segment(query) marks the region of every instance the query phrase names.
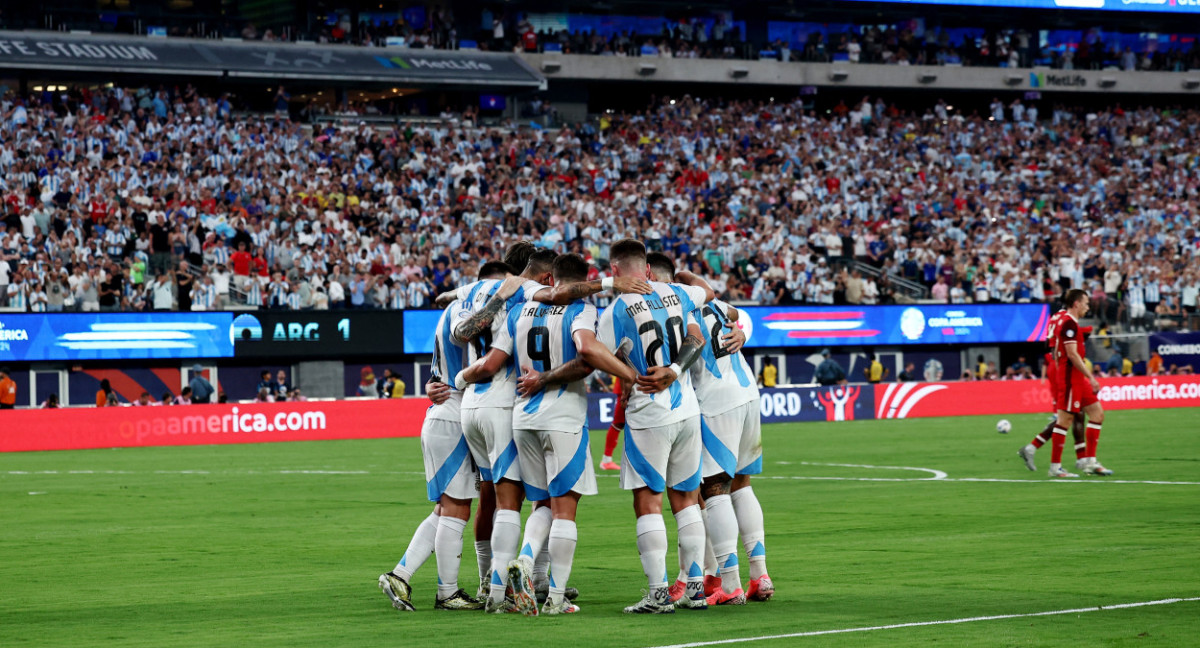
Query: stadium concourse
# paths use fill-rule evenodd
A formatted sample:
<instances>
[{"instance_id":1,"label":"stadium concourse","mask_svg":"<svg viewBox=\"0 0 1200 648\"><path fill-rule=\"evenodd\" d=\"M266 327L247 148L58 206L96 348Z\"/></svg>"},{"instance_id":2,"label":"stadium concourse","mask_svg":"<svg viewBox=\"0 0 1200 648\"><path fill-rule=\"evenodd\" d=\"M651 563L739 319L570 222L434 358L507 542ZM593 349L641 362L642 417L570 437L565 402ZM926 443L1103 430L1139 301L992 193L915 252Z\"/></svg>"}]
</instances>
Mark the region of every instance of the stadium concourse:
<instances>
[{"instance_id":1,"label":"stadium concourse","mask_svg":"<svg viewBox=\"0 0 1200 648\"><path fill-rule=\"evenodd\" d=\"M468 116L432 124L392 126L309 126L278 116L236 117L226 97L203 97L190 88L97 88L4 97L0 129L5 213L0 238L1 293L8 308L31 311L209 309L240 303L273 308L423 308L436 293L471 282L481 260L494 259L517 238L584 255L604 275L610 240L635 234L706 278L724 299L756 303L884 303L892 300L891 277L916 279L937 299L960 302L1048 300L1069 285L1086 287L1113 314L1178 316L1197 307L1197 158L1200 112L1148 107L1087 112L1057 105L1053 111L995 101L989 114L963 114L944 102L918 115L871 99L818 114L794 104L661 99L636 114L604 114L599 120L557 130L478 126ZM883 269L879 284L831 263L851 258Z\"/></svg>"}]
</instances>

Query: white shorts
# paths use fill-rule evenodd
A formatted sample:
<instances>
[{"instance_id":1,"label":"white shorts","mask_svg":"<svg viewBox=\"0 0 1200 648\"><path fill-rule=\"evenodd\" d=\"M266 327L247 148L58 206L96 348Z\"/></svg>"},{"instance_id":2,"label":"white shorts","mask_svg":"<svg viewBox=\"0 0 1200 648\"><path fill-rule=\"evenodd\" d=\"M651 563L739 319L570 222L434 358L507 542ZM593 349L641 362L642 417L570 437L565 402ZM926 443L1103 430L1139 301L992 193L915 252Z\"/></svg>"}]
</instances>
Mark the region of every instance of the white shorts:
<instances>
[{"instance_id":1,"label":"white shorts","mask_svg":"<svg viewBox=\"0 0 1200 648\"><path fill-rule=\"evenodd\" d=\"M521 479L520 463L517 459L517 448L513 440L512 421L512 410L504 408L475 408L461 410L463 431L482 480L492 482L507 479L519 483Z\"/></svg>"},{"instance_id":2,"label":"white shorts","mask_svg":"<svg viewBox=\"0 0 1200 648\"><path fill-rule=\"evenodd\" d=\"M662 493L668 487L675 490L686 492L699 488L701 477L701 462L702 448L699 415L668 425L644 429L638 429L626 426L624 437L624 457L620 474L620 484L623 489L630 490L646 487L657 493Z\"/></svg>"},{"instance_id":3,"label":"white shorts","mask_svg":"<svg viewBox=\"0 0 1200 648\"><path fill-rule=\"evenodd\" d=\"M427 496L430 501L437 502L444 495L457 499L466 500L477 498L479 494L477 475L460 423L451 421L426 418L421 431L421 441L427 484Z\"/></svg>"},{"instance_id":4,"label":"white shorts","mask_svg":"<svg viewBox=\"0 0 1200 648\"><path fill-rule=\"evenodd\" d=\"M701 416L701 433L703 449L703 476L707 478L723 473L730 476L762 473L761 423L758 402L752 401L715 416Z\"/></svg>"},{"instance_id":5,"label":"white shorts","mask_svg":"<svg viewBox=\"0 0 1200 648\"><path fill-rule=\"evenodd\" d=\"M543 432L527 430L513 430L521 465L521 472L527 499L531 501L543 501L552 497L562 497L573 491L581 495L594 495L598 493L587 428L583 426L580 433L570 433L557 431Z\"/></svg>"}]
</instances>

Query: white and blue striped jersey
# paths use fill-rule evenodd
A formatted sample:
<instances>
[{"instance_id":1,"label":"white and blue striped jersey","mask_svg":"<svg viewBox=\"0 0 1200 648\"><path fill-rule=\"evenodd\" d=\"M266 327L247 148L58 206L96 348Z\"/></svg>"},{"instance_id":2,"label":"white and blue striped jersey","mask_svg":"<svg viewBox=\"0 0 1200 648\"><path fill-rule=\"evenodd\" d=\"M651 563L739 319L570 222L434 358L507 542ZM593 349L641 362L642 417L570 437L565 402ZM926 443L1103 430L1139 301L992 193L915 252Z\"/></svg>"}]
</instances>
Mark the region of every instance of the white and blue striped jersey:
<instances>
[{"instance_id":1,"label":"white and blue striped jersey","mask_svg":"<svg viewBox=\"0 0 1200 648\"><path fill-rule=\"evenodd\" d=\"M746 403L759 400L759 392L755 376L742 353L730 353L721 345L721 336L729 332L728 305L718 300L713 300L701 308L705 343L701 359L691 367L693 385L701 412L707 416L716 416Z\"/></svg>"},{"instance_id":2,"label":"white and blue striped jersey","mask_svg":"<svg viewBox=\"0 0 1200 648\"><path fill-rule=\"evenodd\" d=\"M453 327L471 315L463 301L455 300L444 311L437 324L434 340L434 353L432 363L432 376L451 387L450 398L440 404L431 405L427 413L426 418L452 421L460 424L460 408L463 393L454 388L454 379L466 366L466 349L453 343Z\"/></svg>"},{"instance_id":3,"label":"white and blue striped jersey","mask_svg":"<svg viewBox=\"0 0 1200 648\"><path fill-rule=\"evenodd\" d=\"M677 284L650 282L655 293L648 295L621 293L605 311L600 321L599 338L614 354L624 344L633 344L628 356L639 374L647 374L650 368L670 365L677 360L680 345L686 337L689 322L704 327L698 307L704 303L704 289ZM664 392L646 395L635 386L627 404L626 421L631 428L644 429L664 426L699 415L699 411L689 372L685 372Z\"/></svg>"},{"instance_id":4,"label":"white and blue striped jersey","mask_svg":"<svg viewBox=\"0 0 1200 648\"><path fill-rule=\"evenodd\" d=\"M487 407L512 408L515 397L517 371L510 348L500 348L510 356L502 369L489 380L473 384L467 388L462 405L463 409L470 409ZM493 319L491 326L467 345L468 366L487 353L502 330L507 328L509 313L527 301L526 294L536 294L537 289L529 290L524 289L511 296ZM478 281L458 290L460 297L465 303L471 314L476 313L486 305L500 288L502 280L491 279ZM528 281L539 290L542 286L532 281Z\"/></svg>"},{"instance_id":5,"label":"white and blue striped jersey","mask_svg":"<svg viewBox=\"0 0 1200 648\"><path fill-rule=\"evenodd\" d=\"M492 346L507 351L517 367L530 367L539 372L545 372L573 360L578 352L573 337L574 331L583 330L595 333L597 324L596 308L580 299L569 305L547 305L532 301L525 302L510 312L505 326L498 333ZM529 397L516 396L513 406L513 428L543 432L553 431L579 433L586 427L587 403L586 385L582 380L550 387Z\"/></svg>"}]
</instances>

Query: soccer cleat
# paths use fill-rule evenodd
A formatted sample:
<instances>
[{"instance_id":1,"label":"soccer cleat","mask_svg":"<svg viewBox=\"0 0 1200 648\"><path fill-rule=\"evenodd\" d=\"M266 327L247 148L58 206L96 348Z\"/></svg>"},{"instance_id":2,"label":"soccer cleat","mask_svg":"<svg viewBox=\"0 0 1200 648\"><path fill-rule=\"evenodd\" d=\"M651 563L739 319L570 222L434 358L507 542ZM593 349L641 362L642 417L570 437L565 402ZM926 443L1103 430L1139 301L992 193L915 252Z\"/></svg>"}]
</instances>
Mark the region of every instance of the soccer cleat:
<instances>
[{"instance_id":1,"label":"soccer cleat","mask_svg":"<svg viewBox=\"0 0 1200 648\"><path fill-rule=\"evenodd\" d=\"M708 596L722 589L722 581L720 577L715 575L706 575L704 578L704 595Z\"/></svg>"},{"instance_id":2,"label":"soccer cleat","mask_svg":"<svg viewBox=\"0 0 1200 648\"><path fill-rule=\"evenodd\" d=\"M635 614L673 614L675 609L669 598L669 594L667 588L660 588L646 594L638 603L624 608L624 613Z\"/></svg>"},{"instance_id":3,"label":"soccer cleat","mask_svg":"<svg viewBox=\"0 0 1200 648\"><path fill-rule=\"evenodd\" d=\"M672 603L679 601L684 596L686 589L686 585L685 581L677 580L668 588L669 598Z\"/></svg>"},{"instance_id":4,"label":"soccer cleat","mask_svg":"<svg viewBox=\"0 0 1200 648\"><path fill-rule=\"evenodd\" d=\"M747 599L757 601L766 601L770 599L774 593L773 581L766 573L758 579L753 579L748 583L745 595Z\"/></svg>"},{"instance_id":5,"label":"soccer cleat","mask_svg":"<svg viewBox=\"0 0 1200 648\"><path fill-rule=\"evenodd\" d=\"M747 602L747 597L741 588L737 588L733 593L727 593L722 589L707 598L707 604L711 606L726 605L745 605ZM769 598L769 593L766 598Z\"/></svg>"},{"instance_id":6,"label":"soccer cleat","mask_svg":"<svg viewBox=\"0 0 1200 648\"><path fill-rule=\"evenodd\" d=\"M415 607L411 604L411 587L403 578L391 572L380 575L378 582L379 587L389 598L394 608L400 611L415 611Z\"/></svg>"},{"instance_id":7,"label":"soccer cleat","mask_svg":"<svg viewBox=\"0 0 1200 648\"><path fill-rule=\"evenodd\" d=\"M478 589L475 598L482 600L487 599L490 595L490 570L487 576L480 576L479 588Z\"/></svg>"},{"instance_id":8,"label":"soccer cleat","mask_svg":"<svg viewBox=\"0 0 1200 648\"><path fill-rule=\"evenodd\" d=\"M598 465L601 470L612 471L618 471L621 469L621 465L615 462L610 461L608 462L603 462Z\"/></svg>"},{"instance_id":9,"label":"soccer cleat","mask_svg":"<svg viewBox=\"0 0 1200 648\"><path fill-rule=\"evenodd\" d=\"M533 583L528 566L520 558L510 561L508 567L509 583L512 588L512 598L517 608L517 611L526 616L538 616L538 610L536 596L536 590Z\"/></svg>"},{"instance_id":10,"label":"soccer cleat","mask_svg":"<svg viewBox=\"0 0 1200 648\"><path fill-rule=\"evenodd\" d=\"M581 608L564 597L560 603L556 605L548 601L542 606L541 615L552 615L573 614L579 612Z\"/></svg>"},{"instance_id":11,"label":"soccer cleat","mask_svg":"<svg viewBox=\"0 0 1200 648\"><path fill-rule=\"evenodd\" d=\"M498 614L515 613L519 611L516 606L515 602L510 598L506 596L500 604L495 604L489 596L485 601L484 613L493 614Z\"/></svg>"},{"instance_id":12,"label":"soccer cleat","mask_svg":"<svg viewBox=\"0 0 1200 648\"><path fill-rule=\"evenodd\" d=\"M536 586L536 598L538 605L543 605L548 600L549 590L548 582L543 584ZM578 590L573 587L567 587L564 591L564 598L570 601L574 601L578 598L579 594Z\"/></svg>"},{"instance_id":13,"label":"soccer cleat","mask_svg":"<svg viewBox=\"0 0 1200 648\"><path fill-rule=\"evenodd\" d=\"M672 601L676 609L682 609L705 610L708 606L708 602L702 592L698 592L694 597L682 596L676 601Z\"/></svg>"},{"instance_id":14,"label":"soccer cleat","mask_svg":"<svg viewBox=\"0 0 1200 648\"><path fill-rule=\"evenodd\" d=\"M1110 476L1114 474L1113 470L1108 469L1093 459L1083 471L1085 474L1097 476Z\"/></svg>"},{"instance_id":15,"label":"soccer cleat","mask_svg":"<svg viewBox=\"0 0 1200 648\"><path fill-rule=\"evenodd\" d=\"M1023 459L1027 468L1031 471L1036 471L1036 467L1034 459L1035 457L1036 449L1029 445L1023 447L1018 451L1018 455Z\"/></svg>"},{"instance_id":16,"label":"soccer cleat","mask_svg":"<svg viewBox=\"0 0 1200 648\"><path fill-rule=\"evenodd\" d=\"M1048 476L1054 478L1077 478L1079 475L1071 473L1060 467L1055 468L1051 468L1048 473Z\"/></svg>"},{"instance_id":17,"label":"soccer cleat","mask_svg":"<svg viewBox=\"0 0 1200 648\"><path fill-rule=\"evenodd\" d=\"M460 588L447 598L436 600L435 609L450 610L477 610L482 609L486 606L483 602L470 596L464 590Z\"/></svg>"}]
</instances>

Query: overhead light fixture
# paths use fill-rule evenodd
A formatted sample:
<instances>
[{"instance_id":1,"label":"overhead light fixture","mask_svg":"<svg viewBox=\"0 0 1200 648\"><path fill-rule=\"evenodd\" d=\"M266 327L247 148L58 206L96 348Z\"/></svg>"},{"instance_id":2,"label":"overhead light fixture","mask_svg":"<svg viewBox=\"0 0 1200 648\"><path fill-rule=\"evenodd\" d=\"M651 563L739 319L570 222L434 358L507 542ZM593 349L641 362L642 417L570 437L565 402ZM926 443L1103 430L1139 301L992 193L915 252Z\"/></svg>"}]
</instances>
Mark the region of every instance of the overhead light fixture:
<instances>
[{"instance_id":1,"label":"overhead light fixture","mask_svg":"<svg viewBox=\"0 0 1200 648\"><path fill-rule=\"evenodd\" d=\"M1005 77L1005 83L1009 85L1018 85L1024 81L1024 76L1019 74L1010 74Z\"/></svg>"},{"instance_id":2,"label":"overhead light fixture","mask_svg":"<svg viewBox=\"0 0 1200 648\"><path fill-rule=\"evenodd\" d=\"M1099 82L1100 87L1110 88L1116 85L1117 81L1114 77L1102 77Z\"/></svg>"},{"instance_id":3,"label":"overhead light fixture","mask_svg":"<svg viewBox=\"0 0 1200 648\"><path fill-rule=\"evenodd\" d=\"M749 71L747 68L734 68L729 71L730 76L736 79L748 77Z\"/></svg>"},{"instance_id":4,"label":"overhead light fixture","mask_svg":"<svg viewBox=\"0 0 1200 648\"><path fill-rule=\"evenodd\" d=\"M541 70L546 73L554 73L561 70L561 62L557 60L547 60L542 62L541 66Z\"/></svg>"},{"instance_id":5,"label":"overhead light fixture","mask_svg":"<svg viewBox=\"0 0 1200 648\"><path fill-rule=\"evenodd\" d=\"M917 80L921 83L931 83L937 80L937 74L930 72L922 72L917 74Z\"/></svg>"},{"instance_id":6,"label":"overhead light fixture","mask_svg":"<svg viewBox=\"0 0 1200 648\"><path fill-rule=\"evenodd\" d=\"M829 72L829 79L836 82L845 81L849 76L848 72L844 69L834 69Z\"/></svg>"},{"instance_id":7,"label":"overhead light fixture","mask_svg":"<svg viewBox=\"0 0 1200 648\"><path fill-rule=\"evenodd\" d=\"M651 75L655 74L657 70L657 66L653 64L647 63L641 63L638 67L638 74L645 76Z\"/></svg>"}]
</instances>

